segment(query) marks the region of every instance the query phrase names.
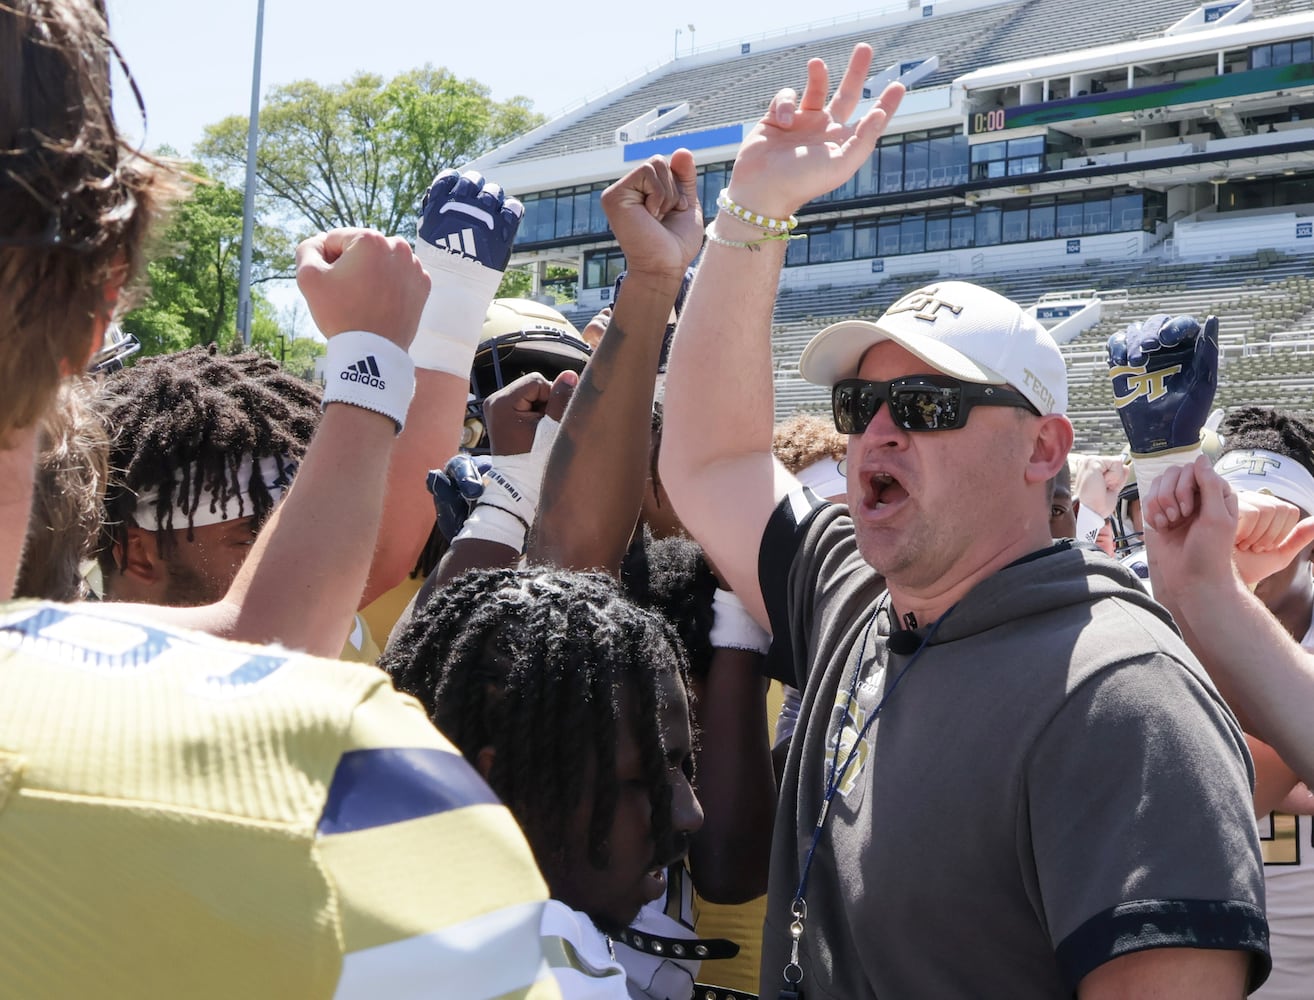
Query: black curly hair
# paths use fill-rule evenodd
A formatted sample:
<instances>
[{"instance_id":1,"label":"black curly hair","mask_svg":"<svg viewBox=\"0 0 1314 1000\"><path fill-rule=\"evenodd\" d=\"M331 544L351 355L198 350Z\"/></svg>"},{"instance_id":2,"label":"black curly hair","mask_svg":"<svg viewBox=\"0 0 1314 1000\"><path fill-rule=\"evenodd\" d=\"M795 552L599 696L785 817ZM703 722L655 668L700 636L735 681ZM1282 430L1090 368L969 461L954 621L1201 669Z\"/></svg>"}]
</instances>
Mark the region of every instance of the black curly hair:
<instances>
[{"instance_id":1,"label":"black curly hair","mask_svg":"<svg viewBox=\"0 0 1314 1000\"><path fill-rule=\"evenodd\" d=\"M1245 406L1230 411L1218 429L1224 440L1224 454L1241 450L1259 449L1290 457L1314 475L1314 428L1292 412L1267 407Z\"/></svg>"},{"instance_id":2,"label":"black curly hair","mask_svg":"<svg viewBox=\"0 0 1314 1000\"><path fill-rule=\"evenodd\" d=\"M643 773L651 792L654 842L663 846L673 837L666 740L660 721L666 701L661 680L674 673L687 688L687 665L678 638L665 620L625 599L615 580L602 574L540 568L474 570L439 590L390 645L380 663L400 690L415 696L438 727L473 765L484 748L495 749L487 781L519 822L542 869L550 872L561 858L569 819L583 797L584 764L591 756L597 763L587 854L590 864L603 869L609 860L608 838L619 794L615 765L618 725L637 725ZM637 695L633 720L619 719L623 689Z\"/></svg>"},{"instance_id":3,"label":"black curly hair","mask_svg":"<svg viewBox=\"0 0 1314 1000\"><path fill-rule=\"evenodd\" d=\"M226 356L212 344L169 355L145 358L108 378L96 404L112 436L110 474L99 553L104 570L114 569L114 550L126 539L126 527L136 510L138 492L159 490L155 507L161 529L155 533L161 558L168 554L174 528L194 528L193 515L204 498L214 494L226 515L230 502L237 504L238 516L268 517L274 501L264 483L256 479L249 494L241 491L235 475L244 457L276 458L280 474L291 471L284 468L284 458L300 463L319 421L322 397L319 388L284 371L275 360L254 350ZM185 525L174 523L175 507L190 512Z\"/></svg>"},{"instance_id":4,"label":"black curly hair","mask_svg":"<svg viewBox=\"0 0 1314 1000\"><path fill-rule=\"evenodd\" d=\"M715 650L709 639L714 617L713 600L718 583L701 547L687 536L673 536L655 540L646 527L642 526L623 558L620 573L621 584L627 596L637 604L660 614L675 628L687 657L691 674L696 677L706 677Z\"/></svg>"}]
</instances>

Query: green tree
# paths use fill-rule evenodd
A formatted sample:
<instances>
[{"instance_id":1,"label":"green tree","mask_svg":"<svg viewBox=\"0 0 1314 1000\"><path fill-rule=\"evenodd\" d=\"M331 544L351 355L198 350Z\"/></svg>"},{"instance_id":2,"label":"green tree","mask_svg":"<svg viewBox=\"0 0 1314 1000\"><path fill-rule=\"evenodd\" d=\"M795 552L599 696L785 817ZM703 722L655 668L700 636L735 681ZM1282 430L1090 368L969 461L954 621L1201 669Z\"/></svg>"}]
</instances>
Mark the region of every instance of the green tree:
<instances>
[{"instance_id":1,"label":"green tree","mask_svg":"<svg viewBox=\"0 0 1314 1000\"><path fill-rule=\"evenodd\" d=\"M144 354L168 353L198 344L226 343L235 336L243 199L241 190L211 180L199 164L189 167L198 179L189 198L175 207L146 267L147 291L142 304L124 317L122 327L142 341ZM275 274L290 263L291 241L279 231L257 226L253 255L253 272L259 275ZM255 314L253 328L261 326L261 310L270 311L260 295L253 291ZM277 338L277 323L267 318L264 323L273 327L272 338Z\"/></svg>"},{"instance_id":2,"label":"green tree","mask_svg":"<svg viewBox=\"0 0 1314 1000\"><path fill-rule=\"evenodd\" d=\"M524 96L494 103L487 87L473 80L460 80L445 69L427 65L386 81L379 75L361 73L340 84L328 86L306 80L275 88L267 97L259 115L260 135L256 160L257 194L263 209L286 221L291 228L306 233L341 226L369 226L389 234L410 233L421 195L435 174L444 168L463 164L542 122ZM235 115L207 128L197 153L218 177L235 180L245 172L247 117Z\"/></svg>"}]
</instances>

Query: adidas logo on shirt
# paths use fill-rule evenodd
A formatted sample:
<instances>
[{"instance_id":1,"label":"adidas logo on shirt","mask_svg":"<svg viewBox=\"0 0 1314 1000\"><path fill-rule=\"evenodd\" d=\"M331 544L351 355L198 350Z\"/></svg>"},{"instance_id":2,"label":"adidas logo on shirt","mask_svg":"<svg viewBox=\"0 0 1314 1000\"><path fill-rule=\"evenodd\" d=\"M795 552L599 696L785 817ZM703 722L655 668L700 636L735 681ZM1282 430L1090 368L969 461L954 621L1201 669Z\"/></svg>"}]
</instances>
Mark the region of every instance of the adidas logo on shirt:
<instances>
[{"instance_id":1,"label":"adidas logo on shirt","mask_svg":"<svg viewBox=\"0 0 1314 1000\"><path fill-rule=\"evenodd\" d=\"M382 377L374 356L370 355L340 372L340 379L348 381L362 383L380 389L386 388L386 384Z\"/></svg>"},{"instance_id":2,"label":"adidas logo on shirt","mask_svg":"<svg viewBox=\"0 0 1314 1000\"><path fill-rule=\"evenodd\" d=\"M478 260L474 229L466 228L457 233L448 234L438 239L435 246L453 254L458 254L469 259Z\"/></svg>"}]
</instances>

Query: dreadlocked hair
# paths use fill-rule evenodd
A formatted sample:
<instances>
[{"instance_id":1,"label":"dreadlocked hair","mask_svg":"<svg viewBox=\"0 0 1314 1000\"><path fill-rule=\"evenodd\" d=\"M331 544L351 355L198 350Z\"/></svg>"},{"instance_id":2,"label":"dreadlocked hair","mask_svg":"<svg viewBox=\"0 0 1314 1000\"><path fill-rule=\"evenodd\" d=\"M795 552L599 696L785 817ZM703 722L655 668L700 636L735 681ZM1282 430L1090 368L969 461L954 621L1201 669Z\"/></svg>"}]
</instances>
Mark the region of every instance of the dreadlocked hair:
<instances>
[{"instance_id":1,"label":"dreadlocked hair","mask_svg":"<svg viewBox=\"0 0 1314 1000\"><path fill-rule=\"evenodd\" d=\"M487 781L520 823L542 869L550 872L561 859L569 818L583 796L584 761L597 760L587 854L592 865L606 867L609 850L607 841L618 798L615 756L619 726L636 726L643 774L650 791L654 842L665 843L672 835L671 792L667 777L666 738L660 723L666 700L659 680L674 673L687 688L687 665L677 637L665 620L625 599L613 578L600 574L541 568L529 570L474 570L456 579L417 612L380 661L398 689L417 697L432 720L473 765L484 748L495 750ZM620 718L622 691L633 690L637 709L631 719Z\"/></svg>"},{"instance_id":2,"label":"dreadlocked hair","mask_svg":"<svg viewBox=\"0 0 1314 1000\"><path fill-rule=\"evenodd\" d=\"M705 677L710 668L714 649L709 638L714 619L713 600L718 583L701 547L689 537L679 535L656 540L644 525L623 557L620 572L621 584L629 598L642 607L655 611L673 626L684 648L692 676Z\"/></svg>"},{"instance_id":3,"label":"dreadlocked hair","mask_svg":"<svg viewBox=\"0 0 1314 1000\"><path fill-rule=\"evenodd\" d=\"M1224 453L1242 450L1259 449L1290 457L1314 475L1314 429L1294 413L1269 407L1247 406L1230 411L1218 430L1225 440Z\"/></svg>"},{"instance_id":4,"label":"dreadlocked hair","mask_svg":"<svg viewBox=\"0 0 1314 1000\"><path fill-rule=\"evenodd\" d=\"M186 526L190 540L196 511L204 498L213 495L226 517L230 502L236 503L239 516L267 517L274 503L265 483L255 476L249 494L241 490L236 476L245 457L276 458L280 476L296 467L285 468L285 460L300 463L320 418L321 394L317 387L285 372L274 360L255 351L226 356L211 344L174 354L146 358L108 378L98 404L113 437L110 455L111 476L105 503L105 518L99 554L103 569L112 570L115 545L126 541L126 527L136 511L138 492L159 489L154 508L161 529L155 533L162 558L173 543L175 507L188 512Z\"/></svg>"}]
</instances>

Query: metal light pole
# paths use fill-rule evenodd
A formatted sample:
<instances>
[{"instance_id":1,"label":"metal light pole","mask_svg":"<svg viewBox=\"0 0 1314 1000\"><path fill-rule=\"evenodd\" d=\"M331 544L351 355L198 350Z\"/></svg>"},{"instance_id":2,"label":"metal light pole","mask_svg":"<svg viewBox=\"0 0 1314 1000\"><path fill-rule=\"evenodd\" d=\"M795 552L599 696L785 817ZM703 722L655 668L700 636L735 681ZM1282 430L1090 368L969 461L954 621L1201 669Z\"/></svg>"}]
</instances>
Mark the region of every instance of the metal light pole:
<instances>
[{"instance_id":1,"label":"metal light pole","mask_svg":"<svg viewBox=\"0 0 1314 1000\"><path fill-rule=\"evenodd\" d=\"M673 59L678 59L678 46L679 38L683 30L677 27L675 30L674 47Z\"/></svg>"},{"instance_id":2,"label":"metal light pole","mask_svg":"<svg viewBox=\"0 0 1314 1000\"><path fill-rule=\"evenodd\" d=\"M694 54L696 47L696 42L695 37L696 29L694 24L690 23L687 27L691 37L691 42L690 55Z\"/></svg>"},{"instance_id":3,"label":"metal light pole","mask_svg":"<svg viewBox=\"0 0 1314 1000\"><path fill-rule=\"evenodd\" d=\"M264 0L258 0L250 113L248 129L246 178L245 185L237 315L237 329L244 345L250 346L252 310L250 287L250 280L254 219L254 200L256 180L256 162L263 26Z\"/></svg>"}]
</instances>

